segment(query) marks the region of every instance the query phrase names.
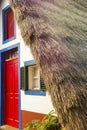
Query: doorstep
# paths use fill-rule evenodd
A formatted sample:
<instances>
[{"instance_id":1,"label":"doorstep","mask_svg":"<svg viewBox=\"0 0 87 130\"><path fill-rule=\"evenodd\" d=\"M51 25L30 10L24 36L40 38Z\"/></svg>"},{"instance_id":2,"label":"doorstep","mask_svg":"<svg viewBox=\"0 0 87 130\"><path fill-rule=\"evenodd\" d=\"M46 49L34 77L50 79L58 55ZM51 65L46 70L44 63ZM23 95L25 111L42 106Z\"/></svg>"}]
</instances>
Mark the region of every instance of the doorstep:
<instances>
[{"instance_id":1,"label":"doorstep","mask_svg":"<svg viewBox=\"0 0 87 130\"><path fill-rule=\"evenodd\" d=\"M2 125L4 126L0 126L0 130L19 130L17 128L7 125Z\"/></svg>"}]
</instances>

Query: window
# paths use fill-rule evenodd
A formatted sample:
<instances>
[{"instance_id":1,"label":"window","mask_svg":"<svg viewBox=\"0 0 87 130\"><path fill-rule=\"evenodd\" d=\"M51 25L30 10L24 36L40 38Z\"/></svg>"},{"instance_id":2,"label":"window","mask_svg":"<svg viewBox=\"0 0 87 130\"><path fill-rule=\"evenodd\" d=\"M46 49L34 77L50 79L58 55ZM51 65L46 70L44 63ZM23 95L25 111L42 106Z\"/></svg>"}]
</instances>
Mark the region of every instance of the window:
<instances>
[{"instance_id":1,"label":"window","mask_svg":"<svg viewBox=\"0 0 87 130\"><path fill-rule=\"evenodd\" d=\"M25 73L26 74L27 82L26 86L28 90L45 90L46 88L45 88L45 85L43 79L41 78L41 76L40 76L40 72L39 72L37 65L29 65L29 66L26 66L25 71L27 71ZM26 73L27 72L27 73Z\"/></svg>"},{"instance_id":2,"label":"window","mask_svg":"<svg viewBox=\"0 0 87 130\"><path fill-rule=\"evenodd\" d=\"M38 69L36 65L31 65L33 66L28 66L28 82L29 80L28 85L28 89L33 90L40 90L40 74Z\"/></svg>"},{"instance_id":3,"label":"window","mask_svg":"<svg viewBox=\"0 0 87 130\"><path fill-rule=\"evenodd\" d=\"M3 17L3 22L2 20L3 24L3 41L8 41L10 38L10 40L14 39L15 35L15 30L14 23L15 25L14 18L14 14L11 8L9 7L8 7L4 9L2 13Z\"/></svg>"},{"instance_id":4,"label":"window","mask_svg":"<svg viewBox=\"0 0 87 130\"><path fill-rule=\"evenodd\" d=\"M21 67L21 74L20 72L21 76L21 89L24 90L25 90L25 94L32 95L41 95L45 96L46 94L46 88L42 77L41 76L37 66L34 62L33 60L29 61L24 63L25 66L23 67Z\"/></svg>"},{"instance_id":5,"label":"window","mask_svg":"<svg viewBox=\"0 0 87 130\"><path fill-rule=\"evenodd\" d=\"M11 51L6 53L4 59L5 57L5 61L11 60L17 58L18 57L18 53L17 49L13 49L15 50L11 50Z\"/></svg>"}]
</instances>

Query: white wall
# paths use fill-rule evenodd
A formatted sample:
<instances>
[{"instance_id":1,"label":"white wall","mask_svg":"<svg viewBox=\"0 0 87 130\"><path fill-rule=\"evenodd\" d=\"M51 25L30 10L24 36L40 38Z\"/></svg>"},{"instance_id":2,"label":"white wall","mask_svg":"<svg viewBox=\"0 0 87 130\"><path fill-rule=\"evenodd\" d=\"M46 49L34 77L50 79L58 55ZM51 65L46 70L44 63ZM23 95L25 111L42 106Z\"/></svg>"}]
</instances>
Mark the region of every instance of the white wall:
<instances>
[{"instance_id":1,"label":"white wall","mask_svg":"<svg viewBox=\"0 0 87 130\"><path fill-rule=\"evenodd\" d=\"M53 108L50 97L47 92L47 96L32 96L34 95L30 96L32 95L28 96L30 95L25 95L23 91L21 91L21 109L24 110L35 112L40 113L46 114L49 113L52 109L53 111Z\"/></svg>"},{"instance_id":2,"label":"white wall","mask_svg":"<svg viewBox=\"0 0 87 130\"><path fill-rule=\"evenodd\" d=\"M47 92L46 95L47 96L37 96L25 95L23 90L22 92L21 90L21 109L24 110L35 112L47 114L49 111L53 110L53 107L51 102L50 97ZM0 9L0 50L5 48L11 46L20 42L20 66L24 66L24 62L27 61L32 60L33 58L32 54L31 53L29 48L25 45L20 33L20 29L19 31L18 27L16 23L16 39L5 44L2 44L2 13ZM3 1L0 8L1 9L5 8L8 4L7 0L3 0Z\"/></svg>"},{"instance_id":3,"label":"white wall","mask_svg":"<svg viewBox=\"0 0 87 130\"><path fill-rule=\"evenodd\" d=\"M20 66L24 66L24 62L26 61L33 60L33 57L30 51L30 48L24 44L24 42L21 36L20 30L19 30L17 26L17 39L20 40L20 51L21 49L20 54Z\"/></svg>"}]
</instances>

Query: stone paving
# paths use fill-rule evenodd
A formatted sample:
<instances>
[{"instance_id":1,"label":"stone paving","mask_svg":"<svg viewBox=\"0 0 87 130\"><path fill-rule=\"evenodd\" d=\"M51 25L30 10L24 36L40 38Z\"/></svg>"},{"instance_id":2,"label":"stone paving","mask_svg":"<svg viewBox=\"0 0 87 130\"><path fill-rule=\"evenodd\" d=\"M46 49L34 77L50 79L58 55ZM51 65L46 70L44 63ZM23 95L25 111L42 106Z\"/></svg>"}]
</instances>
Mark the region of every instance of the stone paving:
<instances>
[{"instance_id":1,"label":"stone paving","mask_svg":"<svg viewBox=\"0 0 87 130\"><path fill-rule=\"evenodd\" d=\"M11 126L5 125L1 126L0 125L0 130L18 130L18 129Z\"/></svg>"}]
</instances>

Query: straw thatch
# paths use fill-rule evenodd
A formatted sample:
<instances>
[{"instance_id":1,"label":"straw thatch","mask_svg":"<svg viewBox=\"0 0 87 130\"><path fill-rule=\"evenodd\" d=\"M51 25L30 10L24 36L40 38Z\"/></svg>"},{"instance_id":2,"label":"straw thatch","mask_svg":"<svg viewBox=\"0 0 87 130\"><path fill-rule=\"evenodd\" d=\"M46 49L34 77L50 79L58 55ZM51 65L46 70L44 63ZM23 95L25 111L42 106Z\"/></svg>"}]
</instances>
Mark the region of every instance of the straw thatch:
<instances>
[{"instance_id":1,"label":"straw thatch","mask_svg":"<svg viewBox=\"0 0 87 130\"><path fill-rule=\"evenodd\" d=\"M22 36L25 42L31 49L31 51L34 57L36 62L38 65L45 82L47 89L50 93L53 104L58 116L60 122L62 126L63 130L87 130L87 0L9 0L11 6L14 11L17 21L18 24L20 28Z\"/></svg>"},{"instance_id":2,"label":"straw thatch","mask_svg":"<svg viewBox=\"0 0 87 130\"><path fill-rule=\"evenodd\" d=\"M1 0L0 0L0 4L1 2Z\"/></svg>"}]
</instances>

